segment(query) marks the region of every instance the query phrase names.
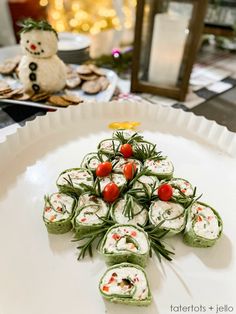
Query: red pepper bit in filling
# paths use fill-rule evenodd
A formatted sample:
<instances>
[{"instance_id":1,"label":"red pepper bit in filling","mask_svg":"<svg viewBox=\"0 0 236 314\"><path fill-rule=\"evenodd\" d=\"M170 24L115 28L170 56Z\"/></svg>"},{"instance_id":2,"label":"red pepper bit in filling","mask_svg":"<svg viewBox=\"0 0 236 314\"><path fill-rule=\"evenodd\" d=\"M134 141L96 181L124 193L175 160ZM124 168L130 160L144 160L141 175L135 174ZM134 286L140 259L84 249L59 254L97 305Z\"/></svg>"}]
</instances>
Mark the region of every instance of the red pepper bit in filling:
<instances>
[{"instance_id":1,"label":"red pepper bit in filling","mask_svg":"<svg viewBox=\"0 0 236 314\"><path fill-rule=\"evenodd\" d=\"M114 240L119 240L120 239L120 235L118 234L113 234L112 237Z\"/></svg>"},{"instance_id":2,"label":"red pepper bit in filling","mask_svg":"<svg viewBox=\"0 0 236 314\"><path fill-rule=\"evenodd\" d=\"M198 216L197 219L198 222L201 222L202 221L202 217L200 216Z\"/></svg>"},{"instance_id":3,"label":"red pepper bit in filling","mask_svg":"<svg viewBox=\"0 0 236 314\"><path fill-rule=\"evenodd\" d=\"M109 281L108 284L110 284L114 282L115 281L117 280L112 276Z\"/></svg>"},{"instance_id":4,"label":"red pepper bit in filling","mask_svg":"<svg viewBox=\"0 0 236 314\"><path fill-rule=\"evenodd\" d=\"M199 207L198 206L197 211L201 211L202 209L203 208Z\"/></svg>"},{"instance_id":5,"label":"red pepper bit in filling","mask_svg":"<svg viewBox=\"0 0 236 314\"><path fill-rule=\"evenodd\" d=\"M132 237L136 237L137 236L137 232L136 231L132 231L131 234Z\"/></svg>"},{"instance_id":6,"label":"red pepper bit in filling","mask_svg":"<svg viewBox=\"0 0 236 314\"><path fill-rule=\"evenodd\" d=\"M60 194L57 194L57 198L61 199L59 198L61 198Z\"/></svg>"},{"instance_id":7,"label":"red pepper bit in filling","mask_svg":"<svg viewBox=\"0 0 236 314\"><path fill-rule=\"evenodd\" d=\"M62 212L62 208L58 206L57 209L57 211Z\"/></svg>"},{"instance_id":8,"label":"red pepper bit in filling","mask_svg":"<svg viewBox=\"0 0 236 314\"><path fill-rule=\"evenodd\" d=\"M181 192L184 193L186 192L186 189L182 189Z\"/></svg>"},{"instance_id":9,"label":"red pepper bit in filling","mask_svg":"<svg viewBox=\"0 0 236 314\"><path fill-rule=\"evenodd\" d=\"M103 291L108 292L109 291L109 287L105 285L104 285L102 289Z\"/></svg>"},{"instance_id":10,"label":"red pepper bit in filling","mask_svg":"<svg viewBox=\"0 0 236 314\"><path fill-rule=\"evenodd\" d=\"M51 210L51 207L45 207L45 212L47 212Z\"/></svg>"},{"instance_id":11,"label":"red pepper bit in filling","mask_svg":"<svg viewBox=\"0 0 236 314\"><path fill-rule=\"evenodd\" d=\"M52 221L56 219L56 215L52 215L50 218L50 221Z\"/></svg>"},{"instance_id":12,"label":"red pepper bit in filling","mask_svg":"<svg viewBox=\"0 0 236 314\"><path fill-rule=\"evenodd\" d=\"M85 222L86 220L86 218L81 218L80 220L81 222Z\"/></svg>"}]
</instances>

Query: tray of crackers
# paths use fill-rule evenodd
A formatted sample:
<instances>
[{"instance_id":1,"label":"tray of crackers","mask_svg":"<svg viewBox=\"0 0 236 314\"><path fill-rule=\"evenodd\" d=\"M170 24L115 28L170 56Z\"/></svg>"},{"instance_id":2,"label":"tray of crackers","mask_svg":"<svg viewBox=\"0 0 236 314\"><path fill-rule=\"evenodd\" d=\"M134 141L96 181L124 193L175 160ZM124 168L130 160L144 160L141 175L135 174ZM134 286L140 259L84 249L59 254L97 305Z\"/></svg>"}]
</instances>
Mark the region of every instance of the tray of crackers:
<instances>
[{"instance_id":1,"label":"tray of crackers","mask_svg":"<svg viewBox=\"0 0 236 314\"><path fill-rule=\"evenodd\" d=\"M17 56L0 61L0 103L18 104L51 109L58 107L66 107L72 105L77 105L82 102L95 101L99 102L104 101L109 101L112 97L115 90L118 78L114 71L107 69L98 67L93 64L76 65L72 64L67 64L67 76L65 89L56 94L50 94L46 92L34 93L26 93L23 89L18 77L18 67L21 57L22 56Z\"/></svg>"}]
</instances>

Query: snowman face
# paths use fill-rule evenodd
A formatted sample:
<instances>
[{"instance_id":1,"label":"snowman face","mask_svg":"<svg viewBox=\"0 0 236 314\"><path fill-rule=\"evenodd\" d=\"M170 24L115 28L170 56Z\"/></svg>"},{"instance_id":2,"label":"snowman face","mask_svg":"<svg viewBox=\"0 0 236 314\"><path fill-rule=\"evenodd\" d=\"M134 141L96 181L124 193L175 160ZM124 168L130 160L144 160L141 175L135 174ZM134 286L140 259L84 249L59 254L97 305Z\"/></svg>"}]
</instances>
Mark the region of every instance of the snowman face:
<instances>
[{"instance_id":1,"label":"snowman face","mask_svg":"<svg viewBox=\"0 0 236 314\"><path fill-rule=\"evenodd\" d=\"M57 38L54 32L53 31L33 30L32 31L26 32L21 34L21 40L20 42L23 52L27 55L38 58L47 58L52 56L56 54L58 47Z\"/></svg>"}]
</instances>

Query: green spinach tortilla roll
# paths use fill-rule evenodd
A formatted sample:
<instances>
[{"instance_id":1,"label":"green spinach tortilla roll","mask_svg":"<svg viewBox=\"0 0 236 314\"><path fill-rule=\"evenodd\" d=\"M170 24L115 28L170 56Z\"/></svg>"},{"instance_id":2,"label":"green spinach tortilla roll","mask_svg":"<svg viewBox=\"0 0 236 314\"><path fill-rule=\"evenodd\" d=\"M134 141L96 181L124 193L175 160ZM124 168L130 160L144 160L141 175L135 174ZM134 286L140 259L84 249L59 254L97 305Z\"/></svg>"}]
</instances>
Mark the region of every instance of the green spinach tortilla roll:
<instances>
[{"instance_id":1,"label":"green spinach tortilla roll","mask_svg":"<svg viewBox=\"0 0 236 314\"><path fill-rule=\"evenodd\" d=\"M126 198L121 198L116 201L112 205L110 213L112 220L119 224L129 224L136 225L145 226L148 220L148 210L142 205L137 202L132 198L132 203L128 205L129 199L125 197ZM133 213L133 217L127 214L127 206L130 206Z\"/></svg>"},{"instance_id":2,"label":"green spinach tortilla roll","mask_svg":"<svg viewBox=\"0 0 236 314\"><path fill-rule=\"evenodd\" d=\"M81 167L84 168L90 169L91 171L95 171L97 167L99 164L108 160L108 157L106 155L98 153L93 152L91 153L86 154L81 164Z\"/></svg>"},{"instance_id":3,"label":"green spinach tortilla roll","mask_svg":"<svg viewBox=\"0 0 236 314\"><path fill-rule=\"evenodd\" d=\"M139 173L142 167L142 163L138 160L131 158L125 158L118 156L113 160L113 171L116 173L123 173L124 169L124 166L128 163L134 163L136 167L136 172Z\"/></svg>"},{"instance_id":4,"label":"green spinach tortilla roll","mask_svg":"<svg viewBox=\"0 0 236 314\"><path fill-rule=\"evenodd\" d=\"M132 187L134 190L137 196L137 197L146 196L148 195L150 198L153 193L157 194L157 192L156 191L159 184L159 181L157 177L155 176L141 175L143 176L138 177L137 181L136 179Z\"/></svg>"},{"instance_id":5,"label":"green spinach tortilla roll","mask_svg":"<svg viewBox=\"0 0 236 314\"><path fill-rule=\"evenodd\" d=\"M165 182L171 185L173 190L173 194L172 198L177 202L180 203L186 208L190 205L193 200L193 199L195 196L195 190L191 184L190 183L190 182L185 179L181 178L173 178L170 180Z\"/></svg>"},{"instance_id":6,"label":"green spinach tortilla roll","mask_svg":"<svg viewBox=\"0 0 236 314\"><path fill-rule=\"evenodd\" d=\"M147 234L143 229L136 226L127 224L117 225L111 227L107 232L103 239L101 246L101 252L105 258L107 264L112 265L124 262L128 262L139 265L145 268L149 256L150 246Z\"/></svg>"},{"instance_id":7,"label":"green spinach tortilla roll","mask_svg":"<svg viewBox=\"0 0 236 314\"><path fill-rule=\"evenodd\" d=\"M151 302L152 298L147 278L144 270L139 266L134 264L126 263L120 263L122 264L115 265L107 269L105 273L102 277L99 283L99 288L100 292L103 297L111 302L137 306L148 306Z\"/></svg>"},{"instance_id":8,"label":"green spinach tortilla roll","mask_svg":"<svg viewBox=\"0 0 236 314\"><path fill-rule=\"evenodd\" d=\"M160 228L161 229L169 230L168 236L169 235L173 235L180 232L185 228L186 220L185 208L180 204L172 202L166 201L157 200L152 202L149 211L149 219L152 225L157 225L161 223Z\"/></svg>"},{"instance_id":9,"label":"green spinach tortilla roll","mask_svg":"<svg viewBox=\"0 0 236 314\"><path fill-rule=\"evenodd\" d=\"M84 194L80 196L77 209L73 219L73 226L76 234L79 235L85 234L98 229L102 227L104 223L104 219L103 221L102 218L106 218L108 215L109 210L109 206L100 198L94 195Z\"/></svg>"},{"instance_id":10,"label":"green spinach tortilla roll","mask_svg":"<svg viewBox=\"0 0 236 314\"><path fill-rule=\"evenodd\" d=\"M123 144L129 142L127 143L132 143L137 140L143 140L143 136L142 136L136 132L132 130L128 129L118 129L113 132L112 137L114 139L120 140L122 143Z\"/></svg>"},{"instance_id":11,"label":"green spinach tortilla roll","mask_svg":"<svg viewBox=\"0 0 236 314\"><path fill-rule=\"evenodd\" d=\"M105 139L99 143L98 147L98 151L101 153L108 155L114 155L118 153L121 145L121 142L119 140L115 139Z\"/></svg>"},{"instance_id":12,"label":"green spinach tortilla roll","mask_svg":"<svg viewBox=\"0 0 236 314\"><path fill-rule=\"evenodd\" d=\"M85 185L88 186L92 187L94 183L92 172L90 170L82 168L72 168L64 171L60 174L58 178L56 183L58 188L60 192L69 193L80 195L83 191Z\"/></svg>"},{"instance_id":13,"label":"green spinach tortilla roll","mask_svg":"<svg viewBox=\"0 0 236 314\"><path fill-rule=\"evenodd\" d=\"M174 167L171 161L166 158L164 159L157 160L153 159L147 159L144 163L144 167L148 167L147 168L151 173L153 175L157 176L160 180L164 179L168 179L172 178L174 170Z\"/></svg>"},{"instance_id":14,"label":"green spinach tortilla roll","mask_svg":"<svg viewBox=\"0 0 236 314\"><path fill-rule=\"evenodd\" d=\"M98 192L103 192L104 189L106 185L112 182L113 182L117 185L121 192L126 186L127 185L127 181L123 174L113 173L112 173L108 176L100 178L98 177L97 176L97 180L99 184L100 191Z\"/></svg>"},{"instance_id":15,"label":"green spinach tortilla roll","mask_svg":"<svg viewBox=\"0 0 236 314\"><path fill-rule=\"evenodd\" d=\"M204 203L198 202L194 202L192 206L188 208L187 213L187 222L184 234L184 241L187 245L195 247L208 247L213 246L220 237L222 233L223 227L223 223L221 218L217 211L210 206Z\"/></svg>"},{"instance_id":16,"label":"green spinach tortilla roll","mask_svg":"<svg viewBox=\"0 0 236 314\"><path fill-rule=\"evenodd\" d=\"M43 219L46 227L49 233L58 234L62 234L67 232L72 229L72 225L71 220L72 220L77 203L77 200L73 196L62 193L54 193L49 196L45 196L45 204L43 214Z\"/></svg>"}]
</instances>

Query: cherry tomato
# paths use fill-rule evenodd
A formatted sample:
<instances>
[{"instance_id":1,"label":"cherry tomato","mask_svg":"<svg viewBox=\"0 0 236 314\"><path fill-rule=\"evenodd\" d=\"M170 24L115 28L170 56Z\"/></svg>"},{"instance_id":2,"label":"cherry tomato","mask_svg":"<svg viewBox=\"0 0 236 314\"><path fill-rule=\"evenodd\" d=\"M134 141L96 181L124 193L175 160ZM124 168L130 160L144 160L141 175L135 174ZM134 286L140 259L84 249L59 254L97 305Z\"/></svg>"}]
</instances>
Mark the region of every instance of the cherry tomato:
<instances>
[{"instance_id":1,"label":"cherry tomato","mask_svg":"<svg viewBox=\"0 0 236 314\"><path fill-rule=\"evenodd\" d=\"M137 168L135 163L133 162L128 162L130 163L126 163L123 168L123 172L126 179L127 180L132 180L136 171L136 167Z\"/></svg>"},{"instance_id":2,"label":"cherry tomato","mask_svg":"<svg viewBox=\"0 0 236 314\"><path fill-rule=\"evenodd\" d=\"M104 177L109 175L110 174L112 170L112 166L111 162L105 161L107 162L103 162L98 165L96 169L96 176L100 177Z\"/></svg>"},{"instance_id":3,"label":"cherry tomato","mask_svg":"<svg viewBox=\"0 0 236 314\"><path fill-rule=\"evenodd\" d=\"M173 194L173 190L171 185L167 184L161 184L163 185L159 186L157 191L159 199L163 201L167 201L170 200Z\"/></svg>"},{"instance_id":4,"label":"cherry tomato","mask_svg":"<svg viewBox=\"0 0 236 314\"><path fill-rule=\"evenodd\" d=\"M132 156L133 154L133 150L131 145L127 143L125 144L123 144L120 149L121 154L125 157L123 158L128 158Z\"/></svg>"},{"instance_id":5,"label":"cherry tomato","mask_svg":"<svg viewBox=\"0 0 236 314\"><path fill-rule=\"evenodd\" d=\"M120 192L119 187L113 182L109 182L105 187L103 191L103 198L106 202L111 203L115 201L119 196Z\"/></svg>"}]
</instances>

